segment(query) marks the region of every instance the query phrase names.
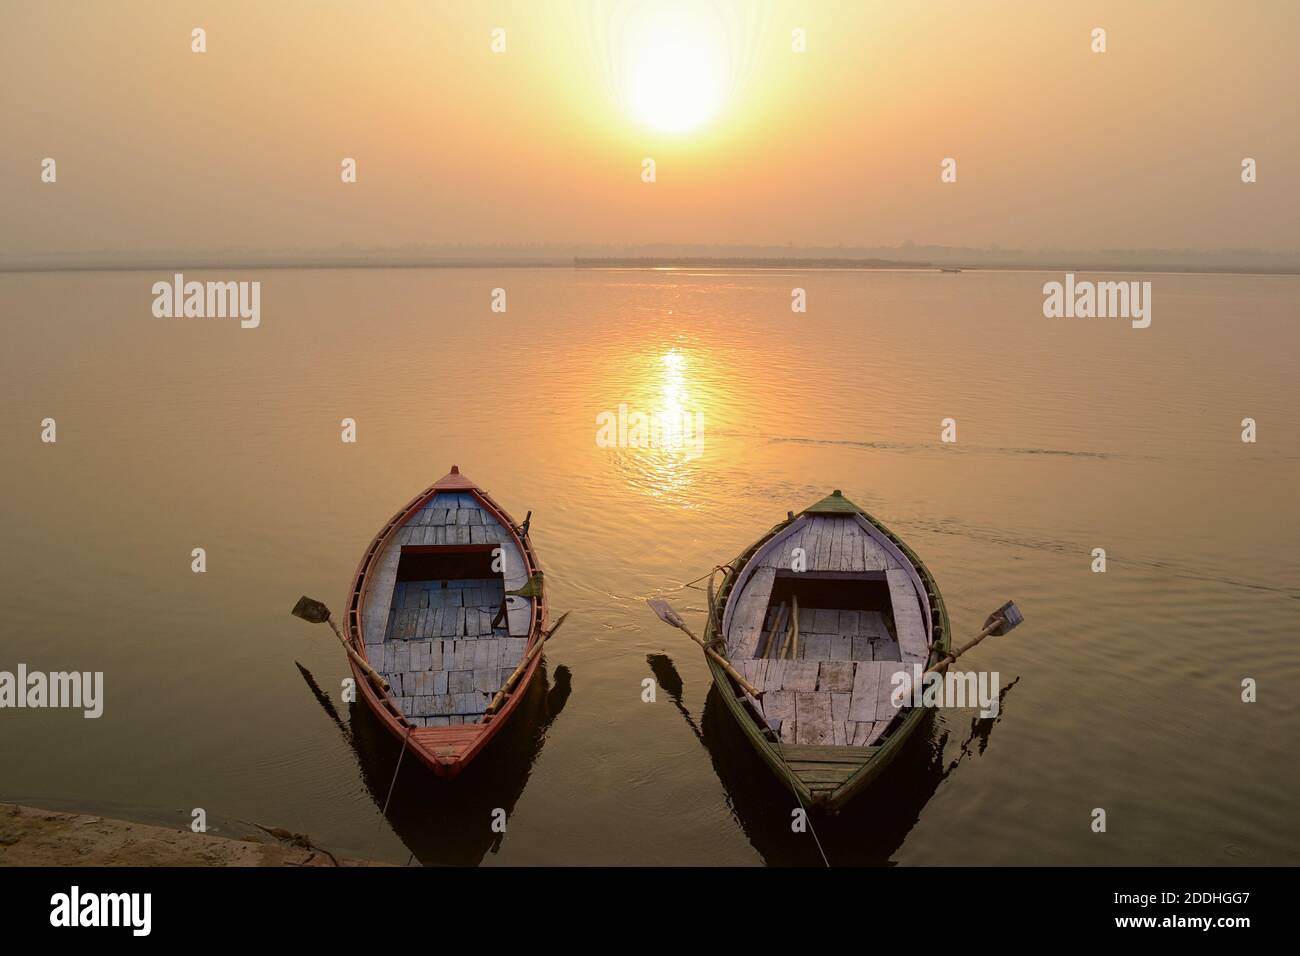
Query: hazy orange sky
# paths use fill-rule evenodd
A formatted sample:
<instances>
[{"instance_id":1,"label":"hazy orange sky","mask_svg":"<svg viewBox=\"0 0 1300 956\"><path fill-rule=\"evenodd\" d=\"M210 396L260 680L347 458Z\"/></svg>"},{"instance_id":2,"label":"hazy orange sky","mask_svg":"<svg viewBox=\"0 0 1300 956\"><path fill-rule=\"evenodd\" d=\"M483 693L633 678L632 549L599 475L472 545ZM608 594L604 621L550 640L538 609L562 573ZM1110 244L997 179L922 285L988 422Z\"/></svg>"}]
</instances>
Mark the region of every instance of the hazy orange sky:
<instances>
[{"instance_id":1,"label":"hazy orange sky","mask_svg":"<svg viewBox=\"0 0 1300 956\"><path fill-rule=\"evenodd\" d=\"M0 256L58 253L479 243L724 243L888 245L904 242L1003 247L1300 249L1300 5L1293 2L931 3L656 2L350 2L6 0L0 10ZM358 160L358 183L339 181L344 156ZM1241 183L1242 158L1258 160L1258 183ZM943 158L957 159L958 182L940 183ZM207 30L207 53L191 53L192 28ZM57 184L40 182L44 157L57 160ZM1107 53L1091 52L1092 28L1107 30ZM657 182L641 182L642 158L656 159ZM807 52L791 52L793 29L806 30ZM505 29L505 53L490 49L496 27ZM693 119L690 130L655 128Z\"/></svg>"}]
</instances>

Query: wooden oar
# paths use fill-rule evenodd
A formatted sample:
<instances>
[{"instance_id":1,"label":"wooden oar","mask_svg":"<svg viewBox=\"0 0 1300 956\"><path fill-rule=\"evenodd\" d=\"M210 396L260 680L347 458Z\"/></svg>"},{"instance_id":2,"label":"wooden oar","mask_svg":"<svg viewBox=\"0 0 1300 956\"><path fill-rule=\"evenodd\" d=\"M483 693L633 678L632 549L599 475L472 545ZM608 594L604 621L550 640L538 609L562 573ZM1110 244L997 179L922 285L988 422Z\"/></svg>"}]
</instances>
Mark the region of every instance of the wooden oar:
<instances>
[{"instance_id":1,"label":"wooden oar","mask_svg":"<svg viewBox=\"0 0 1300 956\"><path fill-rule=\"evenodd\" d=\"M973 639L956 650L951 652L924 673L942 673L957 659L989 636L1003 636L1024 621L1022 614L1013 602L1009 601L987 618L983 629Z\"/></svg>"},{"instance_id":2,"label":"wooden oar","mask_svg":"<svg viewBox=\"0 0 1300 956\"><path fill-rule=\"evenodd\" d=\"M386 694L391 690L388 682L362 657L354 649L344 635L341 628L333 619L327 605L303 595L292 610L293 615L310 623L328 623L350 657L370 680Z\"/></svg>"},{"instance_id":3,"label":"wooden oar","mask_svg":"<svg viewBox=\"0 0 1300 956\"><path fill-rule=\"evenodd\" d=\"M757 699L761 699L763 694L734 669L727 659L707 645L689 629L679 615L666 601L659 599L648 599L647 603L660 619L666 623L685 632L691 639L701 646L706 654L720 665L748 694Z\"/></svg>"},{"instance_id":4,"label":"wooden oar","mask_svg":"<svg viewBox=\"0 0 1300 956\"><path fill-rule=\"evenodd\" d=\"M485 716L492 714L502 705L513 687L521 677L535 657L540 653L544 644L560 627L570 612L565 612L550 629L543 633L540 639L535 643L490 702L485 711Z\"/></svg>"}]
</instances>

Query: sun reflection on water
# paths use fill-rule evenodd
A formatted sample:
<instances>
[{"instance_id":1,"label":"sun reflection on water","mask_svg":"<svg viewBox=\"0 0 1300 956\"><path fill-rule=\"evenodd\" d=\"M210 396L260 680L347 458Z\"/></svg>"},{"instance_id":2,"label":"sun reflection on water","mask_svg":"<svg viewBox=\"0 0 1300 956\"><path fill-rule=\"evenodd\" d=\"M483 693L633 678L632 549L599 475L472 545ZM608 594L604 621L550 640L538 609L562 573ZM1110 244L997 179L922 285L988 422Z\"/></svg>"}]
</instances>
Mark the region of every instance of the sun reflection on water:
<instances>
[{"instance_id":1,"label":"sun reflection on water","mask_svg":"<svg viewBox=\"0 0 1300 956\"><path fill-rule=\"evenodd\" d=\"M665 421L680 425L684 420L683 416L690 413L690 395L687 385L686 372L688 361L685 355L675 347L661 357L663 372L662 403L658 410ZM673 445L679 445L681 441L680 426Z\"/></svg>"},{"instance_id":2,"label":"sun reflection on water","mask_svg":"<svg viewBox=\"0 0 1300 956\"><path fill-rule=\"evenodd\" d=\"M696 375L701 365L701 355L673 346L666 351L653 350L642 353L632 364L635 369L626 401L610 414L608 421L617 428L616 462L630 484L641 494L689 507L693 497L692 488L698 480L707 442L705 428L706 410L703 405Z\"/></svg>"}]
</instances>

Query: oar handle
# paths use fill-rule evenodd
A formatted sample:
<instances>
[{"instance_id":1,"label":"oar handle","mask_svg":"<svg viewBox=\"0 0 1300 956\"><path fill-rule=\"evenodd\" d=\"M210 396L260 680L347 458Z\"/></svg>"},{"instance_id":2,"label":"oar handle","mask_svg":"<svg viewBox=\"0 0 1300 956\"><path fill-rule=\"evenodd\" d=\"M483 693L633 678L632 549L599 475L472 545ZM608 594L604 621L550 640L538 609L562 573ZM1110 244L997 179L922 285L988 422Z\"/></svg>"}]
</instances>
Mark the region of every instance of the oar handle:
<instances>
[{"instance_id":1,"label":"oar handle","mask_svg":"<svg viewBox=\"0 0 1300 956\"><path fill-rule=\"evenodd\" d=\"M495 712L501 705L515 684L533 660L540 652L545 641L545 637L532 647L509 677L503 686L495 695L485 710L485 715L489 715Z\"/></svg>"},{"instance_id":2,"label":"oar handle","mask_svg":"<svg viewBox=\"0 0 1300 956\"><path fill-rule=\"evenodd\" d=\"M686 626L682 624L681 629L698 644L703 648L704 652L721 666L729 676L733 679L749 694L756 699L761 699L764 692L756 688L738 672L725 657L707 645Z\"/></svg>"},{"instance_id":3,"label":"oar handle","mask_svg":"<svg viewBox=\"0 0 1300 956\"><path fill-rule=\"evenodd\" d=\"M495 695L485 710L485 716L494 713L502 704L515 684L526 670L534 658L540 653L545 642L560 628L568 614L565 612L554 626L544 633L528 652L508 678L502 687Z\"/></svg>"},{"instance_id":4,"label":"oar handle","mask_svg":"<svg viewBox=\"0 0 1300 956\"><path fill-rule=\"evenodd\" d=\"M991 622L983 630L970 641L954 651L950 652L925 673L940 673L944 671L962 655L978 644L992 633L1000 622Z\"/></svg>"},{"instance_id":5,"label":"oar handle","mask_svg":"<svg viewBox=\"0 0 1300 956\"><path fill-rule=\"evenodd\" d=\"M341 628L331 616L327 619L329 624L351 659L366 674L369 679L386 693L390 692L391 688L387 680L368 663L353 647L344 635Z\"/></svg>"}]
</instances>

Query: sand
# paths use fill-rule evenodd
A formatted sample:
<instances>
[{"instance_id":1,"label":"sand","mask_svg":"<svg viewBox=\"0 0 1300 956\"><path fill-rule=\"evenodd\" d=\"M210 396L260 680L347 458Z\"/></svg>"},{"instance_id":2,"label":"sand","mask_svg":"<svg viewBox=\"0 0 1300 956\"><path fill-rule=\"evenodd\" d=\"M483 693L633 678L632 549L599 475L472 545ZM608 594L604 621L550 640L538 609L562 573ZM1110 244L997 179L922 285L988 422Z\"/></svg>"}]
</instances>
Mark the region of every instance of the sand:
<instances>
[{"instance_id":1,"label":"sand","mask_svg":"<svg viewBox=\"0 0 1300 956\"><path fill-rule=\"evenodd\" d=\"M324 851L299 847L265 834L258 838L233 839L91 815L53 811L0 802L0 866L240 866L255 867L336 865ZM339 858L340 866L384 865Z\"/></svg>"}]
</instances>

